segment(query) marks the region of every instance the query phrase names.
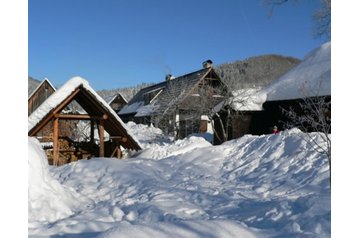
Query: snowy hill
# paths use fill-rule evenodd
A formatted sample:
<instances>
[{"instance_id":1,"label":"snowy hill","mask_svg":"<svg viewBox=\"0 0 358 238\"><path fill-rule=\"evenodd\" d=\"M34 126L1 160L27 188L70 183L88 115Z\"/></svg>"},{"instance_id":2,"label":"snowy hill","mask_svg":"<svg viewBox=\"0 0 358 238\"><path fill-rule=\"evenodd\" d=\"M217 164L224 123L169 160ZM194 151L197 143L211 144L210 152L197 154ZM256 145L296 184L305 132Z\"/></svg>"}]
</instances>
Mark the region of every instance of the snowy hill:
<instances>
[{"instance_id":1,"label":"snowy hill","mask_svg":"<svg viewBox=\"0 0 358 238\"><path fill-rule=\"evenodd\" d=\"M66 214L60 207L51 206L52 217L48 215L49 210L34 209L32 193L29 193L29 237L100 237L104 238L125 237L249 237L330 237L330 195L328 162L324 156L312 150L305 140L303 140L298 129L294 129L275 135L253 136L251 134L215 147L200 137L191 137L172 142L170 138L165 137L159 129L130 123L126 126L131 129L145 149L129 158L121 160L105 158L96 158L88 161L84 160L59 167L39 166L30 167L29 174L44 174L43 181L37 180L37 184L56 183L63 185L62 190L53 185L57 198L67 210ZM53 193L47 189L46 193L39 191L35 194L42 194L41 200L36 203L37 207L53 203ZM29 149L38 153L29 153L29 161L40 159L42 155L35 142L29 143ZM48 189L52 186L39 186L38 191L43 187ZM70 196L80 198L71 201Z\"/></svg>"}]
</instances>

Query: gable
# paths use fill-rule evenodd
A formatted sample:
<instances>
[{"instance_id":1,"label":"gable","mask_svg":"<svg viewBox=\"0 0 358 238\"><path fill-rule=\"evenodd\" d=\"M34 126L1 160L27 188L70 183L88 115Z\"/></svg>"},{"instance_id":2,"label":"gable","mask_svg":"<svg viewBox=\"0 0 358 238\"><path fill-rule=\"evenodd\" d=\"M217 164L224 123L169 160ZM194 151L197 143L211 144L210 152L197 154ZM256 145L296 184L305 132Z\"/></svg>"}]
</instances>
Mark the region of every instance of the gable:
<instances>
[{"instance_id":1,"label":"gable","mask_svg":"<svg viewBox=\"0 0 358 238\"><path fill-rule=\"evenodd\" d=\"M138 141L134 137L130 135L124 124L115 112L89 85L87 81L79 77L76 77L71 79L63 86L48 98L37 110L32 113L28 119L28 136L34 136L38 132L53 119L61 114L62 110L72 102L75 101L87 112L89 117L104 118L104 129L112 136L125 136L128 140L122 143L124 148L139 150L140 146ZM86 119L85 115L77 117L82 117Z\"/></svg>"},{"instance_id":2,"label":"gable","mask_svg":"<svg viewBox=\"0 0 358 238\"><path fill-rule=\"evenodd\" d=\"M29 115L41 105L50 95L56 91L56 90L52 85L46 78L44 81L42 81L30 95L28 99L28 115Z\"/></svg>"}]
</instances>

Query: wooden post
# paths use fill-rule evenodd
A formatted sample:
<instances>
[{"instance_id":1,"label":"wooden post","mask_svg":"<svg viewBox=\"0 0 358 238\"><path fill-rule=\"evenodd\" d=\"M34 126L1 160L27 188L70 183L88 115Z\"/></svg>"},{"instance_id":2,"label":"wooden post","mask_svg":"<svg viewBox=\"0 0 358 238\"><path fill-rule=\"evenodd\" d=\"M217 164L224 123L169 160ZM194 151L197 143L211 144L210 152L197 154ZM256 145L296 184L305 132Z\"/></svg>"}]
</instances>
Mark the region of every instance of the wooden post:
<instances>
[{"instance_id":1,"label":"wooden post","mask_svg":"<svg viewBox=\"0 0 358 238\"><path fill-rule=\"evenodd\" d=\"M90 128L90 142L93 143L94 143L94 120L93 119L89 122L91 123Z\"/></svg>"},{"instance_id":2,"label":"wooden post","mask_svg":"<svg viewBox=\"0 0 358 238\"><path fill-rule=\"evenodd\" d=\"M99 153L99 157L104 157L104 132L103 119L102 119L98 122L100 122L99 125L99 134L100 144Z\"/></svg>"},{"instance_id":3,"label":"wooden post","mask_svg":"<svg viewBox=\"0 0 358 238\"><path fill-rule=\"evenodd\" d=\"M55 118L53 124L53 156L53 163L56 167L58 165L59 161L59 154L58 133L59 119L57 118Z\"/></svg>"}]
</instances>

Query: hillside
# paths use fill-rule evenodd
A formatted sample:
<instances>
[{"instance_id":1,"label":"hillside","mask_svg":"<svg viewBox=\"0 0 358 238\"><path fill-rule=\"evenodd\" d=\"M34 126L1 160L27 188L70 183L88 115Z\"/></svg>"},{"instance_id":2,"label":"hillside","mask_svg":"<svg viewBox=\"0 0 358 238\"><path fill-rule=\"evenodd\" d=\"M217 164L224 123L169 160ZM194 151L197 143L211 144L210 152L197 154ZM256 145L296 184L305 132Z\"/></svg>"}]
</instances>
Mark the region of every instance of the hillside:
<instances>
[{"instance_id":1,"label":"hillside","mask_svg":"<svg viewBox=\"0 0 358 238\"><path fill-rule=\"evenodd\" d=\"M233 90L237 90L242 88L259 87L265 86L285 73L300 62L300 60L292 57L287 57L279 55L260 55L262 56L251 57L247 59L235 61L235 62L218 65L215 69L219 75L228 86Z\"/></svg>"},{"instance_id":2,"label":"hillside","mask_svg":"<svg viewBox=\"0 0 358 238\"><path fill-rule=\"evenodd\" d=\"M235 90L243 88L265 86L285 73L300 62L300 60L292 57L288 57L277 55L263 55L228 63L222 64L215 67L214 68L223 80L231 89ZM152 85L150 84L143 83L133 87L123 88L119 88L108 90L102 90L97 92L104 98L106 98L111 96L118 92L122 93L129 101L140 89Z\"/></svg>"},{"instance_id":3,"label":"hillside","mask_svg":"<svg viewBox=\"0 0 358 238\"><path fill-rule=\"evenodd\" d=\"M243 60L236 61L231 63L227 63L214 67L215 69L223 80L233 90L244 88L253 87L265 86L272 81L285 73L300 62L299 59L277 55L264 55L253 57ZM129 101L138 91L153 84L142 83L132 87L108 89L109 90L100 90L96 92L104 99L111 97L119 92ZM40 81L29 76L28 89L29 94L36 88Z\"/></svg>"},{"instance_id":4,"label":"hillside","mask_svg":"<svg viewBox=\"0 0 358 238\"><path fill-rule=\"evenodd\" d=\"M34 138L29 138L29 171L31 188L28 201L29 233L30 237L100 237L104 238L137 237L208 237L215 238L228 237L330 237L331 208L328 161L325 156L313 150L309 144L301 137L302 132L295 128L276 135L253 136L248 134L239 139L229 141L219 146L214 146L200 137L190 137L173 142L156 128L128 123L127 126L137 137L144 149L126 159L95 158L71 163L60 167L47 166L46 156ZM312 133L318 143L322 142L317 133Z\"/></svg>"},{"instance_id":5,"label":"hillside","mask_svg":"<svg viewBox=\"0 0 358 238\"><path fill-rule=\"evenodd\" d=\"M153 84L143 83L136 85L137 86L123 88L119 88L104 90L100 90L96 92L101 96L101 97L105 99L109 98L118 93L121 93L128 101L139 91L143 88L144 88L149 86Z\"/></svg>"}]
</instances>

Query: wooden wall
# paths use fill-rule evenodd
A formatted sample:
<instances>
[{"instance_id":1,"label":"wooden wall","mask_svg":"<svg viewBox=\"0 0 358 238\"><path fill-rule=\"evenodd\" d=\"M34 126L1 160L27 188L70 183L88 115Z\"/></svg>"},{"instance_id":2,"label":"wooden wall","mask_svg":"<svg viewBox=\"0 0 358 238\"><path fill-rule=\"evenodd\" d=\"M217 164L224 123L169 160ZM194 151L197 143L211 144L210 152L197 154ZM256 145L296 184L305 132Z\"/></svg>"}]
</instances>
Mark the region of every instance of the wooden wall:
<instances>
[{"instance_id":1,"label":"wooden wall","mask_svg":"<svg viewBox=\"0 0 358 238\"><path fill-rule=\"evenodd\" d=\"M29 98L28 103L28 115L29 115L39 107L55 90L45 81L31 97Z\"/></svg>"}]
</instances>

